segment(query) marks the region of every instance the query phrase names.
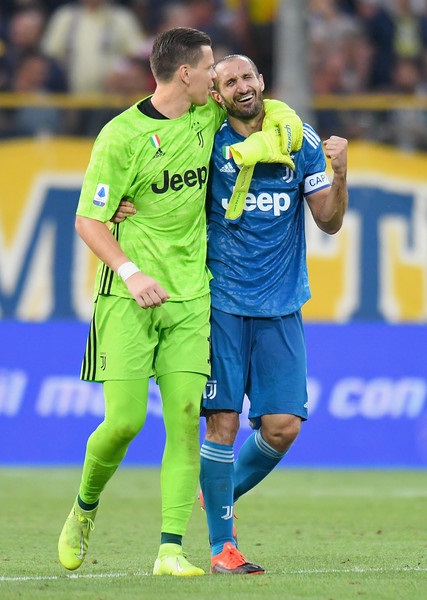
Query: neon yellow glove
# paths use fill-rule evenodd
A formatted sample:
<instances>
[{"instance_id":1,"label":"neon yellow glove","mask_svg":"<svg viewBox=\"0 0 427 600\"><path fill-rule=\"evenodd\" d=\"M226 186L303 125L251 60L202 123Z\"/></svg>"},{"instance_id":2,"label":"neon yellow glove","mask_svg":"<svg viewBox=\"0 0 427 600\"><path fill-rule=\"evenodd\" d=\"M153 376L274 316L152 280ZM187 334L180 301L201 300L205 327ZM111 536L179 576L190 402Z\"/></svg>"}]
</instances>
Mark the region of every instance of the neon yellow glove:
<instances>
[{"instance_id":1,"label":"neon yellow glove","mask_svg":"<svg viewBox=\"0 0 427 600\"><path fill-rule=\"evenodd\" d=\"M269 99L265 99L264 104L265 116L263 121L262 130L267 131L272 129L279 128L282 144L282 152L286 154L300 150L303 139L303 126L301 120L294 110L285 103L277 100Z\"/></svg>"},{"instance_id":2,"label":"neon yellow glove","mask_svg":"<svg viewBox=\"0 0 427 600\"><path fill-rule=\"evenodd\" d=\"M282 152L282 147L281 134L277 126L267 131L262 131L253 133L243 141L232 145L230 148L233 158L237 165L252 166L259 162L270 163L282 163L290 166L293 171L295 169L295 165L289 154Z\"/></svg>"},{"instance_id":3,"label":"neon yellow glove","mask_svg":"<svg viewBox=\"0 0 427 600\"><path fill-rule=\"evenodd\" d=\"M235 223L239 221L243 211L254 169L254 165L250 166L242 166L242 167L237 177L235 187L225 214L225 219Z\"/></svg>"},{"instance_id":4,"label":"neon yellow glove","mask_svg":"<svg viewBox=\"0 0 427 600\"><path fill-rule=\"evenodd\" d=\"M289 153L300 150L303 139L303 123L294 110L284 103L276 100L264 100L265 115L261 131L252 134L242 142L229 146L235 163L242 167L236 181L236 185L224 217L231 222L237 223L241 217L252 177L255 164L259 162L270 163L282 163L294 170L295 165Z\"/></svg>"},{"instance_id":5,"label":"neon yellow glove","mask_svg":"<svg viewBox=\"0 0 427 600\"><path fill-rule=\"evenodd\" d=\"M242 142L229 146L234 160L241 168L237 178L235 187L227 209L225 215L226 219L235 223L238 222L241 216L249 189L254 169L255 164L259 162L270 163L282 163L287 165L294 171L295 165L289 154L286 154L281 151L282 146L280 133L278 127L267 131L256 132L252 134Z\"/></svg>"}]
</instances>

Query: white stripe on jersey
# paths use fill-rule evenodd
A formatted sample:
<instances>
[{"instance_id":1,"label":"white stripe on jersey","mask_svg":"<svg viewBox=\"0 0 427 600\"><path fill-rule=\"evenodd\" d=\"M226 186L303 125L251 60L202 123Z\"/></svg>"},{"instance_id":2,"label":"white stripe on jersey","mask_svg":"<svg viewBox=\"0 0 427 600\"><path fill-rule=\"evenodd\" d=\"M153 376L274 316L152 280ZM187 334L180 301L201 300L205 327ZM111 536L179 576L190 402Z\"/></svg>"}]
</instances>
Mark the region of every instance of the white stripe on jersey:
<instances>
[{"instance_id":1,"label":"white stripe on jersey","mask_svg":"<svg viewBox=\"0 0 427 600\"><path fill-rule=\"evenodd\" d=\"M311 126L304 122L303 127L303 135L304 137L311 146L316 149L321 143L321 141L318 135Z\"/></svg>"}]
</instances>

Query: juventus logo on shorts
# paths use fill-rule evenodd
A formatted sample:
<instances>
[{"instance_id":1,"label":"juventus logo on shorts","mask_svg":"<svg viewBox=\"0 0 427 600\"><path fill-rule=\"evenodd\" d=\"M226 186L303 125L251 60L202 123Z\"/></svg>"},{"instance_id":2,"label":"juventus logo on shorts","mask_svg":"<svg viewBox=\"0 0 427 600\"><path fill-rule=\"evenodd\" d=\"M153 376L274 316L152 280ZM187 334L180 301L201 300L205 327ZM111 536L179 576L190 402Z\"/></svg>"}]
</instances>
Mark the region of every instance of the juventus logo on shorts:
<instances>
[{"instance_id":1,"label":"juventus logo on shorts","mask_svg":"<svg viewBox=\"0 0 427 600\"><path fill-rule=\"evenodd\" d=\"M203 393L203 397L206 399L213 399L216 397L217 389L217 381L215 380L208 380L206 384L205 389Z\"/></svg>"},{"instance_id":2,"label":"juventus logo on shorts","mask_svg":"<svg viewBox=\"0 0 427 600\"><path fill-rule=\"evenodd\" d=\"M106 368L106 355L107 354L103 353L100 355L101 361L101 369L104 371Z\"/></svg>"}]
</instances>

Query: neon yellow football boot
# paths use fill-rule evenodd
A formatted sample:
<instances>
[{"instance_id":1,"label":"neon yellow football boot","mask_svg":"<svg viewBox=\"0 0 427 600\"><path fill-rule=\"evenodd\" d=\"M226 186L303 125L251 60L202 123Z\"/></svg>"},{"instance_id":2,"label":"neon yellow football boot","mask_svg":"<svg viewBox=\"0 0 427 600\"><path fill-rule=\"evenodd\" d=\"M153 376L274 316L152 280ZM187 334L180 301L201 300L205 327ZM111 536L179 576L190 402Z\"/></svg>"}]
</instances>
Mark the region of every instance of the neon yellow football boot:
<instances>
[{"instance_id":1,"label":"neon yellow football boot","mask_svg":"<svg viewBox=\"0 0 427 600\"><path fill-rule=\"evenodd\" d=\"M58 548L59 560L64 567L69 570L74 570L80 567L86 556L88 546L89 534L94 528L94 521L98 507L90 511L83 510L78 504L77 499L74 504L61 532L58 543Z\"/></svg>"},{"instance_id":2,"label":"neon yellow football boot","mask_svg":"<svg viewBox=\"0 0 427 600\"><path fill-rule=\"evenodd\" d=\"M171 543L160 544L158 556L154 564L153 575L191 576L201 576L205 574L203 570L191 564L186 558L180 545Z\"/></svg>"}]
</instances>

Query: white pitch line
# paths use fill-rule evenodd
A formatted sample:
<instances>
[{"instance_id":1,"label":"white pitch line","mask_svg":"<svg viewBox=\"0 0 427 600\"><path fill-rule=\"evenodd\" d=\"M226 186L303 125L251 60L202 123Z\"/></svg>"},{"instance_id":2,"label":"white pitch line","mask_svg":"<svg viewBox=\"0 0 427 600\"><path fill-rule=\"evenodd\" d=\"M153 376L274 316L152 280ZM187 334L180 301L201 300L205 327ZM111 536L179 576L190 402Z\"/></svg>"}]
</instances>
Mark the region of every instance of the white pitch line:
<instances>
[{"instance_id":1,"label":"white pitch line","mask_svg":"<svg viewBox=\"0 0 427 600\"><path fill-rule=\"evenodd\" d=\"M35 581L55 580L74 579L84 579L107 578L139 577L148 576L150 573L135 572L137 573L116 573L94 574L70 574L59 576L42 576L44 575L36 576L18 576L14 577L0 576L0 582L6 581L11 582L18 581L16 582Z\"/></svg>"},{"instance_id":2,"label":"white pitch line","mask_svg":"<svg viewBox=\"0 0 427 600\"><path fill-rule=\"evenodd\" d=\"M302 569L293 571L287 570L280 573L289 575L294 574L337 574L341 573L345 574L352 573L385 573L408 572L427 572L427 568L421 567L414 567L378 568L363 568L353 567L355 568L343 569L330 569L306 570Z\"/></svg>"},{"instance_id":3,"label":"white pitch line","mask_svg":"<svg viewBox=\"0 0 427 600\"><path fill-rule=\"evenodd\" d=\"M331 574L350 574L379 573L427 572L427 567L411 567L384 568L358 568L358 567L343 569L305 569L280 571L280 573L266 573L272 575L276 574L287 575L308 575ZM38 581L74 579L118 578L131 577L145 577L151 574L147 572L136 572L134 573L116 573L94 574L74 574L59 576L18 576L14 577L0 576L0 582L15 582Z\"/></svg>"}]
</instances>

